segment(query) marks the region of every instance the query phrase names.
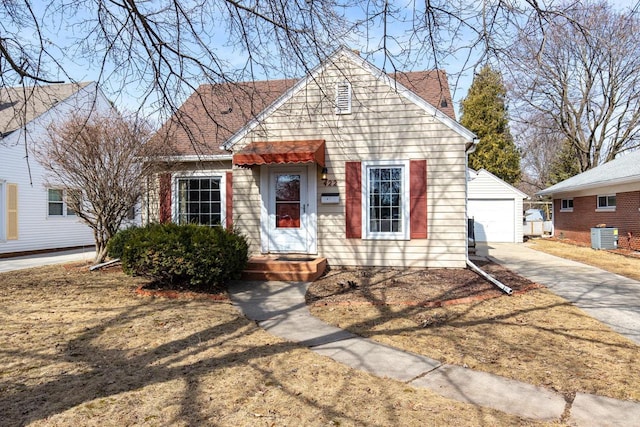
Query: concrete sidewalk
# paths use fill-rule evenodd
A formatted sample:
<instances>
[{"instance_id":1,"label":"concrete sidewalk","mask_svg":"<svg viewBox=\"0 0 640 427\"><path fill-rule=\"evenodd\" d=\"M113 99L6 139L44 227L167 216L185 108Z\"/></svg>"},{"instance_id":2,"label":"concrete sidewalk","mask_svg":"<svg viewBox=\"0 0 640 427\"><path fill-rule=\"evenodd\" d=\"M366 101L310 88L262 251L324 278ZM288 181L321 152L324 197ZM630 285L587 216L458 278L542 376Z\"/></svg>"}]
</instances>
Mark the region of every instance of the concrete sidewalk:
<instances>
[{"instance_id":1,"label":"concrete sidewalk","mask_svg":"<svg viewBox=\"0 0 640 427\"><path fill-rule=\"evenodd\" d=\"M88 260L93 260L97 252L91 248L66 251L54 252L42 254L23 256L8 258L0 258L0 273L10 271L37 267L70 262Z\"/></svg>"},{"instance_id":2,"label":"concrete sidewalk","mask_svg":"<svg viewBox=\"0 0 640 427\"><path fill-rule=\"evenodd\" d=\"M489 258L526 278L546 286L556 294L564 298L619 333L640 344L640 282L580 263L553 256L530 248L523 244L500 243L478 246L478 255L488 255Z\"/></svg>"},{"instance_id":3,"label":"concrete sidewalk","mask_svg":"<svg viewBox=\"0 0 640 427\"><path fill-rule=\"evenodd\" d=\"M445 397L480 406L488 407L529 419L555 421L560 419L567 406L570 414L569 423L579 426L635 426L640 418L640 404L578 393L571 405L560 395L550 390L506 378L453 365L448 365L421 355L402 351L355 335L327 324L312 316L306 306L304 297L309 284L292 282L236 282L230 288L231 299L248 318L257 321L258 325L274 335L305 345L314 351L352 367L383 377L388 377L416 387L429 389Z\"/></svg>"}]
</instances>

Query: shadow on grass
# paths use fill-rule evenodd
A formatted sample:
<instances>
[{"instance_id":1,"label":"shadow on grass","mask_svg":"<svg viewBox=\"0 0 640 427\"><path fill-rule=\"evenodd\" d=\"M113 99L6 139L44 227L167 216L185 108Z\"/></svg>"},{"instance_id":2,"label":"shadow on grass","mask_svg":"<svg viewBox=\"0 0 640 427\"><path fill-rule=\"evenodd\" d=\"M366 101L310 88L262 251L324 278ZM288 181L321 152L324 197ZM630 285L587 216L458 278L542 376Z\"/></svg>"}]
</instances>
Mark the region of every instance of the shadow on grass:
<instances>
[{"instance_id":1,"label":"shadow on grass","mask_svg":"<svg viewBox=\"0 0 640 427\"><path fill-rule=\"evenodd\" d=\"M26 425L37 420L44 420L86 403L139 390L148 386L180 380L177 401L180 407L174 419L165 422L199 425L215 422L212 418L211 407L202 404L203 400L214 399L225 390L204 386L201 378L221 370L237 367L251 370L252 377L261 377L260 382L272 384L301 406L318 412L329 419L340 419L348 423L365 424L366 414L350 413L337 409L335 399L316 400L285 381L282 372L273 372L263 365L264 359L302 349L300 345L269 338L266 342L250 338L255 334L263 334L257 326L240 315L228 314L231 309L228 305L205 301L195 302L210 308L212 326L198 329L175 340L159 336L157 341L165 341L154 345L152 335L143 342L144 347L127 346L124 340L119 341L124 345L105 346L102 340L108 335L127 330L140 322L150 326L149 317L158 316L163 319L178 306L188 310L190 301L174 301L135 297L132 293L129 298L112 301L116 306L105 306L89 301L85 309L104 319L89 326L78 334L58 340L59 349L53 354L41 351L41 347L31 351L6 348L0 349L2 359L14 362L24 360L47 365L63 364L67 367L56 371L50 376L39 374L39 384L12 382L7 374L0 383L0 425ZM392 407L390 395L378 404L386 408L387 420L393 419L396 408ZM88 286L89 292L108 292L110 285L95 283ZM67 278L54 278L56 291L71 286ZM250 399L255 392L249 384L246 391L241 393L243 399ZM337 388L342 387L348 387L348 377L334 382ZM33 318L42 318L35 307L32 312ZM37 369L29 380L35 380ZM42 292L46 288L35 285ZM64 296L58 302L64 305Z\"/></svg>"},{"instance_id":2,"label":"shadow on grass","mask_svg":"<svg viewBox=\"0 0 640 427\"><path fill-rule=\"evenodd\" d=\"M472 368L555 389L570 397L578 391L625 399L640 399L640 389L627 387L628 378L640 378L640 367L636 356L637 346L613 332L568 301L543 290L534 290L519 296L505 296L457 305L429 307L429 303L448 300L453 295L463 294L466 283L452 285L424 295L423 306L398 304L388 300L389 290L379 286L381 281L363 274L358 290L351 290L356 301L365 301L370 304L331 308L333 296L339 301L349 298L341 290L332 294L326 287L322 297L311 287L309 302L315 303L321 318L325 312L329 319L341 316L340 323L347 331L449 363L464 365L468 362ZM405 272L399 271L397 275L385 279L390 285L406 276ZM467 294L478 297L484 294L485 290L471 286ZM322 306L323 296L329 301L327 307ZM620 363L629 363L619 370ZM510 280L503 281L511 287Z\"/></svg>"}]
</instances>

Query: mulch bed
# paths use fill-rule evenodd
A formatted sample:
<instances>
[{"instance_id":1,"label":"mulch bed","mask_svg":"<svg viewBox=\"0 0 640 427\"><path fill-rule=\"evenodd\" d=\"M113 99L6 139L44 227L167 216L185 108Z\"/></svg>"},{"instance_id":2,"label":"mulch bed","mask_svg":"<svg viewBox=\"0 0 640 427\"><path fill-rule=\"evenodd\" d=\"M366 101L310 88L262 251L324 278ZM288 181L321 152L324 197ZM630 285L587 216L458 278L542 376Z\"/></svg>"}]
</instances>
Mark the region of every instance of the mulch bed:
<instances>
[{"instance_id":1,"label":"mulch bed","mask_svg":"<svg viewBox=\"0 0 640 427\"><path fill-rule=\"evenodd\" d=\"M306 296L307 304L323 306L330 305L392 305L436 307L474 302L506 295L495 286L469 269L410 269L372 268L332 268L322 277L311 284ZM195 291L187 289L179 285L170 286L147 283L137 287L134 293L146 297L158 297L172 299L203 299L226 303L231 303L228 293L224 289ZM489 261L475 261L476 265L512 289L515 295L543 287L524 278L499 265ZM64 265L67 270L87 270L90 263L82 262ZM121 265L115 265L97 272L110 272L121 271Z\"/></svg>"},{"instance_id":2,"label":"mulch bed","mask_svg":"<svg viewBox=\"0 0 640 427\"><path fill-rule=\"evenodd\" d=\"M191 300L200 299L210 300L218 302L222 302L231 303L230 297L226 291L222 289L194 291L195 290L189 290L180 285L160 285L156 283L147 283L139 286L135 289L135 293L140 296L149 297L158 297L172 299L187 299ZM76 262L64 264L63 268L68 271L79 272L88 272L93 263L89 261ZM122 272L122 265L118 263L110 265L91 272L92 274L101 273L117 273Z\"/></svg>"},{"instance_id":3,"label":"mulch bed","mask_svg":"<svg viewBox=\"0 0 640 427\"><path fill-rule=\"evenodd\" d=\"M359 268L355 269L339 268L330 271L311 285L306 295L307 305L397 305L434 307L474 302L506 295L494 285L469 269L403 269L381 268ZM475 264L512 289L517 294L543 287L497 264L487 261L479 261Z\"/></svg>"}]
</instances>

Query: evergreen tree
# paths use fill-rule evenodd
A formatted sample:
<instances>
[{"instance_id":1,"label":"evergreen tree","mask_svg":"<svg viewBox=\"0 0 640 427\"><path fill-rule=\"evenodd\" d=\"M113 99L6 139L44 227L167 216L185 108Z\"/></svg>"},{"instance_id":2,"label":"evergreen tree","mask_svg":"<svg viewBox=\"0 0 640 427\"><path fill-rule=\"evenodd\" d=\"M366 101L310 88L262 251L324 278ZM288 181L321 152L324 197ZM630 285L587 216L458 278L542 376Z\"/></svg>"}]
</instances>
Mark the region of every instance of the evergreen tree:
<instances>
[{"instance_id":1,"label":"evergreen tree","mask_svg":"<svg viewBox=\"0 0 640 427\"><path fill-rule=\"evenodd\" d=\"M521 173L520 164L520 155L510 134L507 111L505 103L506 90L500 73L486 64L474 78L466 98L462 102L461 106L462 114L460 123L479 137L480 141L475 152L469 155L469 167L477 170L483 168L509 183L514 184L520 180Z\"/></svg>"},{"instance_id":2,"label":"evergreen tree","mask_svg":"<svg viewBox=\"0 0 640 427\"><path fill-rule=\"evenodd\" d=\"M570 140L565 140L558 152L557 157L552 164L549 172L548 185L553 185L564 180L581 173L581 169L575 147Z\"/></svg>"}]
</instances>

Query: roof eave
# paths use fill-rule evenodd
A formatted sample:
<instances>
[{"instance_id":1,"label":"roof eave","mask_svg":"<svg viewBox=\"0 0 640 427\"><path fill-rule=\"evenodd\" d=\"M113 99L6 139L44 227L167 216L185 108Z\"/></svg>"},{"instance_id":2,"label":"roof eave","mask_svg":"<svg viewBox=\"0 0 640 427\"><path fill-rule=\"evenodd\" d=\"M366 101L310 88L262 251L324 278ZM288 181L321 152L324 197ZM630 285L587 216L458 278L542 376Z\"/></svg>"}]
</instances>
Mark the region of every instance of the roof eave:
<instances>
[{"instance_id":1,"label":"roof eave","mask_svg":"<svg viewBox=\"0 0 640 427\"><path fill-rule=\"evenodd\" d=\"M167 156L163 156L157 157L152 160L155 162L186 162L209 161L231 161L233 157L232 154L221 154L217 155L185 155Z\"/></svg>"},{"instance_id":2,"label":"roof eave","mask_svg":"<svg viewBox=\"0 0 640 427\"><path fill-rule=\"evenodd\" d=\"M536 196L546 196L544 195L552 196L555 194L566 193L578 191L587 190L616 185L640 182L640 174L626 177L589 183L556 188L554 190L553 186L535 193Z\"/></svg>"}]
</instances>

